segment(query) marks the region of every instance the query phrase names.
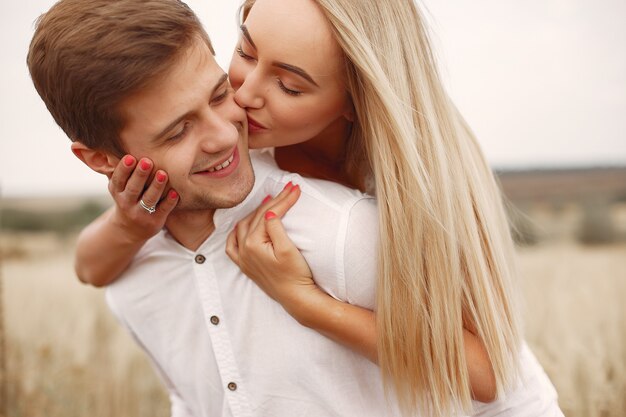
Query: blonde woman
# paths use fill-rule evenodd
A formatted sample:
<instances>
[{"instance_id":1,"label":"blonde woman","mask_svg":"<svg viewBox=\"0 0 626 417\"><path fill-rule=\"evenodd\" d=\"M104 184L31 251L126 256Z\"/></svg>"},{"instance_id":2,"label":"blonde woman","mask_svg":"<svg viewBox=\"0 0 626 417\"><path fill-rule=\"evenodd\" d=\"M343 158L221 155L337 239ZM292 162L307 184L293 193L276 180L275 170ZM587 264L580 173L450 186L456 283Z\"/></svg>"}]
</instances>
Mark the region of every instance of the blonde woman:
<instances>
[{"instance_id":1,"label":"blonde woman","mask_svg":"<svg viewBox=\"0 0 626 417\"><path fill-rule=\"evenodd\" d=\"M275 159L283 169L352 186L376 195L379 212L378 288L366 307L375 308L375 313L325 295L314 282L303 259L281 228L280 220L267 210L271 200L242 222L232 234L227 252L245 273L301 323L377 361L388 387L407 414L442 416L455 414L561 416L553 388L523 342L513 294L512 243L498 188L476 140L441 86L423 20L414 2L404 0L258 0L244 3L241 35L229 73L238 104L247 110L251 148L275 147ZM161 227L173 204L164 198L161 210L148 221L140 208L126 215L135 219L145 236L133 240L132 249L104 259L96 255L114 242L101 239L98 223L81 236L77 261L78 274L93 284L105 284L122 270L142 242ZM158 172L142 199L156 201L164 188L165 172ZM146 182L147 175L131 174L136 160L120 167L115 181ZM497 394L498 400L487 404L472 403L472 398L488 402ZM140 196L126 196L128 201L139 201Z\"/></svg>"}]
</instances>

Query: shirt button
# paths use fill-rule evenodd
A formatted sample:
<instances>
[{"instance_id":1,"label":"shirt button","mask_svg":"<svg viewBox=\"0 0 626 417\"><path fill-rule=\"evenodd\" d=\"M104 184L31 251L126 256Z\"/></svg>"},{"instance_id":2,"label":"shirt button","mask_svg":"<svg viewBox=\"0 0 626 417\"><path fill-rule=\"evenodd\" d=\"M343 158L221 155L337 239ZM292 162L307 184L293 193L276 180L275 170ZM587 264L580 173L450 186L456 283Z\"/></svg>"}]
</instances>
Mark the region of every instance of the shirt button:
<instances>
[{"instance_id":1,"label":"shirt button","mask_svg":"<svg viewBox=\"0 0 626 417\"><path fill-rule=\"evenodd\" d=\"M235 391L237 388L237 384L233 382L230 382L227 386L230 391Z\"/></svg>"},{"instance_id":2,"label":"shirt button","mask_svg":"<svg viewBox=\"0 0 626 417\"><path fill-rule=\"evenodd\" d=\"M220 320L219 321L219 317L215 316L211 316L210 318L210 322L214 325L218 325Z\"/></svg>"},{"instance_id":3,"label":"shirt button","mask_svg":"<svg viewBox=\"0 0 626 417\"><path fill-rule=\"evenodd\" d=\"M206 260L205 256L199 254L195 256L195 262L199 264L203 264Z\"/></svg>"}]
</instances>

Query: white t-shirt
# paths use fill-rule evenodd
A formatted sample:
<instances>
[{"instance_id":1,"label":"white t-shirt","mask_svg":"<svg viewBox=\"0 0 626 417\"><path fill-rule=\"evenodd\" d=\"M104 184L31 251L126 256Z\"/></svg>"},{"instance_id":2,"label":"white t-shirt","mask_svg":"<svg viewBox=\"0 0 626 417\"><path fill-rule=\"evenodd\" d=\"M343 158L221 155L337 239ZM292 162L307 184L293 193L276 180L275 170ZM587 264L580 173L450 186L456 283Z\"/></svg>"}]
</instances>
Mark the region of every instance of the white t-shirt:
<instances>
[{"instance_id":1,"label":"white t-shirt","mask_svg":"<svg viewBox=\"0 0 626 417\"><path fill-rule=\"evenodd\" d=\"M115 314L149 356L169 390L173 417L223 417L256 416L261 417L326 416L367 417L399 416L393 397L388 402L384 395L378 367L370 361L314 331L302 326L244 275L225 253L225 240L236 222L256 208L267 194L277 195L289 180L301 186L301 198L282 220L287 232L306 258L318 285L333 297L371 309L375 308L377 225L376 203L372 197L330 182L308 179L279 170L269 154L252 153L256 179L254 188L245 201L235 208L217 211L214 217L215 230L196 252L179 245L166 231L162 231L145 245L122 277L107 288L107 301ZM479 416L548 416L556 403L556 395L530 352L524 349L523 367L531 382L510 393L505 401L485 405L476 403Z\"/></svg>"}]
</instances>

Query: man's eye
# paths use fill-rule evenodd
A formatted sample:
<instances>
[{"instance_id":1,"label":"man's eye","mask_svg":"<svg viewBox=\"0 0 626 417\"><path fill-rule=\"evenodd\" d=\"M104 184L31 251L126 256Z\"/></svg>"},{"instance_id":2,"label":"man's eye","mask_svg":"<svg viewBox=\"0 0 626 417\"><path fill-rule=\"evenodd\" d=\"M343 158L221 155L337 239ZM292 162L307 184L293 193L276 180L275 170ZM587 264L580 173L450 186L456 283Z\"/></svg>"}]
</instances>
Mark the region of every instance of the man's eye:
<instances>
[{"instance_id":1,"label":"man's eye","mask_svg":"<svg viewBox=\"0 0 626 417\"><path fill-rule=\"evenodd\" d=\"M180 132L169 138L168 137L168 141L171 141L180 139L184 137L187 133L189 124L187 123L186 122Z\"/></svg>"},{"instance_id":2,"label":"man's eye","mask_svg":"<svg viewBox=\"0 0 626 417\"><path fill-rule=\"evenodd\" d=\"M218 104L222 102L227 97L230 92L230 89L226 88L224 92L215 97L211 100L211 104Z\"/></svg>"}]
</instances>

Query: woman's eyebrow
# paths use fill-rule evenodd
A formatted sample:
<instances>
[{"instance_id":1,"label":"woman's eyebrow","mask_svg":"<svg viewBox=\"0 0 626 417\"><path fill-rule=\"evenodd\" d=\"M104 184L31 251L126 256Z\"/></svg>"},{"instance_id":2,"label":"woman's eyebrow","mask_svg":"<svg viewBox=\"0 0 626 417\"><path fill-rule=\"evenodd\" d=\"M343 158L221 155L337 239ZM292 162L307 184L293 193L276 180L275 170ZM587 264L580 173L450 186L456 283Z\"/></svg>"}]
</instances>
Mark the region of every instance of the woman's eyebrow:
<instances>
[{"instance_id":1,"label":"woman's eyebrow","mask_svg":"<svg viewBox=\"0 0 626 417\"><path fill-rule=\"evenodd\" d=\"M272 65L273 66L289 71L296 74L308 81L317 87L320 87L309 74L303 69L299 67L292 65L280 62L273 62Z\"/></svg>"},{"instance_id":2,"label":"woman's eyebrow","mask_svg":"<svg viewBox=\"0 0 626 417\"><path fill-rule=\"evenodd\" d=\"M256 50L256 46L252 39L248 30L246 26L242 24L240 27L241 30L243 35L253 48Z\"/></svg>"},{"instance_id":3,"label":"woman's eyebrow","mask_svg":"<svg viewBox=\"0 0 626 417\"><path fill-rule=\"evenodd\" d=\"M309 74L303 69L299 67L292 65L280 62L273 62L272 65L273 66L289 71L303 78L317 87L320 87ZM257 48L246 26L243 23L240 27L242 34L248 42L252 48L256 50Z\"/></svg>"}]
</instances>

